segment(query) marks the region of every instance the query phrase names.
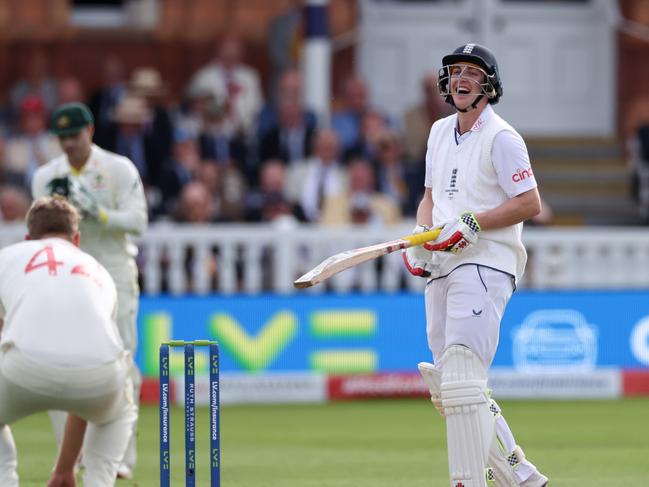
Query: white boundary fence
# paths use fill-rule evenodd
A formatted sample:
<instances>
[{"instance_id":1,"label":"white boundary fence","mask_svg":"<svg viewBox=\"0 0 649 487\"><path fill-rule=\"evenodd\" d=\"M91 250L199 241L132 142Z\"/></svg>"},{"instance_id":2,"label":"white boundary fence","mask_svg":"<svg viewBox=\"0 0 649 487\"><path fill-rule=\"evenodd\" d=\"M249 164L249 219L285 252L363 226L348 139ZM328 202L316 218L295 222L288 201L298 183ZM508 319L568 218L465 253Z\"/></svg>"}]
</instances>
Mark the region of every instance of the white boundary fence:
<instances>
[{"instance_id":1,"label":"white boundary fence","mask_svg":"<svg viewBox=\"0 0 649 487\"><path fill-rule=\"evenodd\" d=\"M165 292L173 294L218 292L223 294L268 292L293 293L292 281L327 257L337 252L393 239L409 233L413 225L409 223L400 226L380 229L357 227L330 229L307 226L288 227L264 225L212 225L208 226L153 224L138 242L140 249L138 260L142 276L143 292L150 294ZM649 288L649 230L642 228L606 227L563 228L533 228L524 230L524 238L529 254L527 270L520 287L535 289L630 289ZM423 289L424 280L412 278L404 271L400 255L395 253L380 260L364 264L335 276L327 286L320 285L305 291L309 293L320 293L326 290L371 292L378 291L396 292L405 288L412 290ZM0 227L0 247L22 239L25 232L23 225L5 225Z\"/></svg>"}]
</instances>

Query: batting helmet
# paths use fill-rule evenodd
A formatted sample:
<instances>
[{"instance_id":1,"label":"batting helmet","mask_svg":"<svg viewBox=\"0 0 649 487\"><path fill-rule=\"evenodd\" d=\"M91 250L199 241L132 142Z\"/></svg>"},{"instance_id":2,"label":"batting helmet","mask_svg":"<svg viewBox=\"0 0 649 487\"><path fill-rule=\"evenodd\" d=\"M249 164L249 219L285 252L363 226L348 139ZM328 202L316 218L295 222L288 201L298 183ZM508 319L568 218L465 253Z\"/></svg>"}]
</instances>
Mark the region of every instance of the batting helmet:
<instances>
[{"instance_id":1,"label":"batting helmet","mask_svg":"<svg viewBox=\"0 0 649 487\"><path fill-rule=\"evenodd\" d=\"M469 63L480 67L486 74L486 80L481 86L483 94L486 95L490 104L497 104L503 93L502 84L496 59L492 51L481 45L473 43L469 43L461 46L454 50L453 53L444 56L442 60L442 67L439 72L438 83L439 93L444 97L446 102L453 105L453 101L450 91L450 66L459 63Z\"/></svg>"}]
</instances>

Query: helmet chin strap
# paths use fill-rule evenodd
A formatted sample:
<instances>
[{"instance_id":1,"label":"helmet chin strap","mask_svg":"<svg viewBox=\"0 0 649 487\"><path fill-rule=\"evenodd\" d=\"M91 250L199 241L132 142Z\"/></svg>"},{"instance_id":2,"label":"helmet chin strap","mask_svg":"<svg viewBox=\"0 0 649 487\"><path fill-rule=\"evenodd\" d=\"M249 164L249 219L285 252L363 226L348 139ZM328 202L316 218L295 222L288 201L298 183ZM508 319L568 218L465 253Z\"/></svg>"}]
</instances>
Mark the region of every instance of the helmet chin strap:
<instances>
[{"instance_id":1,"label":"helmet chin strap","mask_svg":"<svg viewBox=\"0 0 649 487\"><path fill-rule=\"evenodd\" d=\"M477 108L477 105L484 96L484 93L479 94L481 95L476 96L476 98L473 103L469 106L463 109L456 106L452 98L451 96L451 102L452 104L459 112L466 113L473 110Z\"/></svg>"}]
</instances>

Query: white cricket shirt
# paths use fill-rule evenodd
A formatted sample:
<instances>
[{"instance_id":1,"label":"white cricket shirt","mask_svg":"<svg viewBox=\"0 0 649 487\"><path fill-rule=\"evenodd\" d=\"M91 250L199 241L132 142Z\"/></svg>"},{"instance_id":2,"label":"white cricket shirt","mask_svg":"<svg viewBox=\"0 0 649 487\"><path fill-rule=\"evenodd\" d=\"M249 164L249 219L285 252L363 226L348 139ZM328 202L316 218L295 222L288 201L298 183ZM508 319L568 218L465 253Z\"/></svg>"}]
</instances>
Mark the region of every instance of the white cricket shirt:
<instances>
[{"instance_id":1,"label":"white cricket shirt","mask_svg":"<svg viewBox=\"0 0 649 487\"><path fill-rule=\"evenodd\" d=\"M432 189L433 209L433 224L438 225L457 219L464 211L482 212L495 208L509 199L537 187L523 138L487 105L469 132L461 135L456 133L457 115L452 115L434 123L429 136L427 149L425 186ZM509 273L518 280L522 277L527 257L521 238L523 223L508 227L481 232L477 243L465 251L457 255L439 252L434 252L434 263L440 266L441 276L446 275L458 266L471 263L483 265Z\"/></svg>"},{"instance_id":2,"label":"white cricket shirt","mask_svg":"<svg viewBox=\"0 0 649 487\"><path fill-rule=\"evenodd\" d=\"M147 212L145 196L141 180L134 164L127 158L107 151L93 144L89 159L81 171L77 172L71 167L65 154L52 160L37 170L32 181L32 194L34 198L52 194L48 184L57 177L78 178L106 211L109 218L105 224L92 219L84 218L80 221L81 248L93 256L119 281L121 275L132 275L132 259L137 253L137 248L130 240L129 235L139 235L145 231L147 224Z\"/></svg>"},{"instance_id":3,"label":"white cricket shirt","mask_svg":"<svg viewBox=\"0 0 649 487\"><path fill-rule=\"evenodd\" d=\"M0 348L11 344L36 361L58 365L91 367L113 361L119 357L124 348L115 323L117 294L113 280L103 266L92 257L64 239L55 238L20 242L0 250L0 317L5 318L0 341Z\"/></svg>"}]
</instances>

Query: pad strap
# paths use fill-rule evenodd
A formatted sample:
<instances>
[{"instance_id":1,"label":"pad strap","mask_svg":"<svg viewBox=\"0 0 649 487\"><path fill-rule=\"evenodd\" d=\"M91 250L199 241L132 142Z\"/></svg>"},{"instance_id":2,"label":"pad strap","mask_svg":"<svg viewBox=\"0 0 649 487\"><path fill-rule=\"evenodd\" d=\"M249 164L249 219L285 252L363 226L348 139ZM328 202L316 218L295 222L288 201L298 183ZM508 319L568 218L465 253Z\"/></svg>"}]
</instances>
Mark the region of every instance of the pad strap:
<instances>
[{"instance_id":1,"label":"pad strap","mask_svg":"<svg viewBox=\"0 0 649 487\"><path fill-rule=\"evenodd\" d=\"M418 363L418 368L426 385L428 386L433 404L442 417L445 416L442 404L441 389L442 374L440 370L436 368L433 364L425 362Z\"/></svg>"}]
</instances>

